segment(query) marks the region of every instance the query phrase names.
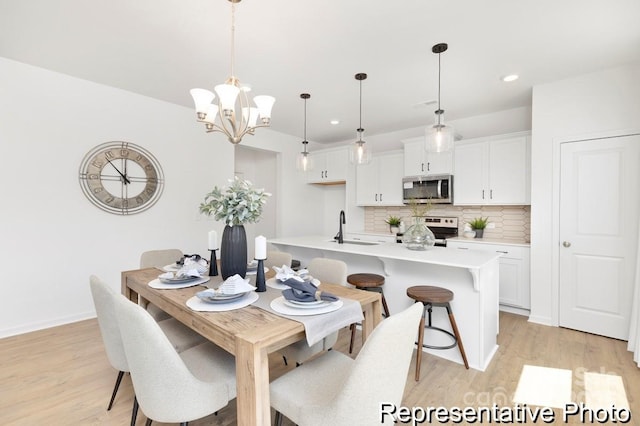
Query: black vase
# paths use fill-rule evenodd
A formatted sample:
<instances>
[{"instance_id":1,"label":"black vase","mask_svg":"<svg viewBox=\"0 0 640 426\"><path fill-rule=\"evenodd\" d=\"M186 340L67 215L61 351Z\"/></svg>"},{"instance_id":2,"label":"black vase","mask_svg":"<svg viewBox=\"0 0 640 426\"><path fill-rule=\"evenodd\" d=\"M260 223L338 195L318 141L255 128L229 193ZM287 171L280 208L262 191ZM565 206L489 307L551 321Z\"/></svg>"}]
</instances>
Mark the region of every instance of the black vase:
<instances>
[{"instance_id":1,"label":"black vase","mask_svg":"<svg viewBox=\"0 0 640 426\"><path fill-rule=\"evenodd\" d=\"M245 229L243 225L227 226L224 229L221 242L221 257L220 261L222 278L225 280L229 277L237 274L245 278L247 270L247 242Z\"/></svg>"}]
</instances>

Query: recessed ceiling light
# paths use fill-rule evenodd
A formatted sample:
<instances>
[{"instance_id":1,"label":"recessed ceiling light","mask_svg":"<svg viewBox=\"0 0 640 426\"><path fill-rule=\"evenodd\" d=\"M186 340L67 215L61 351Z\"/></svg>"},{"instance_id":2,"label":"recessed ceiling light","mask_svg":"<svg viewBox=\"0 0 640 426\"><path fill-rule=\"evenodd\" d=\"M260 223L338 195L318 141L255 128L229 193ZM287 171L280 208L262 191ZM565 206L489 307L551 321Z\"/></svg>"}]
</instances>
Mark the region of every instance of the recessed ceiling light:
<instances>
[{"instance_id":1,"label":"recessed ceiling light","mask_svg":"<svg viewBox=\"0 0 640 426\"><path fill-rule=\"evenodd\" d=\"M516 74L509 74L511 75L507 75L503 77L502 76L502 81L507 82L512 82L518 79L520 77Z\"/></svg>"},{"instance_id":2,"label":"recessed ceiling light","mask_svg":"<svg viewBox=\"0 0 640 426\"><path fill-rule=\"evenodd\" d=\"M340 122L340 121L336 119L332 119L330 122L330 124L335 125L339 124Z\"/></svg>"}]
</instances>

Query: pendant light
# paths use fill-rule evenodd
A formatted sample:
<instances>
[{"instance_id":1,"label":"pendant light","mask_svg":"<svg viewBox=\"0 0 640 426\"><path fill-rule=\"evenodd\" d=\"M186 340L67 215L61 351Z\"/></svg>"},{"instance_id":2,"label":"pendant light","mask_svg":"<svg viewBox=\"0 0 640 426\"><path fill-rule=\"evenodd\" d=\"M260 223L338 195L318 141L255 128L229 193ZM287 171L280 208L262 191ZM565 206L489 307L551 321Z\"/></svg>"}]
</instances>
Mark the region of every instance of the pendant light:
<instances>
[{"instance_id":1,"label":"pendant light","mask_svg":"<svg viewBox=\"0 0 640 426\"><path fill-rule=\"evenodd\" d=\"M453 127L449 125L445 125L443 116L444 112L440 104L441 80L441 64L440 59L441 53L445 52L448 48L447 43L440 43L432 46L432 51L434 54L438 54L438 108L435 112L435 121L434 125L427 128L426 132L425 149L430 152L441 152L453 150L454 140L454 131Z\"/></svg>"},{"instance_id":2,"label":"pendant light","mask_svg":"<svg viewBox=\"0 0 640 426\"><path fill-rule=\"evenodd\" d=\"M311 170L311 164L307 147L308 144L306 132L307 126L307 99L309 99L311 95L307 93L303 93L299 95L304 101L304 140L302 141L303 147L303 151L298 154L296 162L296 168L301 171L305 171Z\"/></svg>"},{"instance_id":3,"label":"pendant light","mask_svg":"<svg viewBox=\"0 0 640 426\"><path fill-rule=\"evenodd\" d=\"M358 135L358 139L355 143L350 151L350 162L353 164L369 164L371 160L371 152L365 145L365 141L362 140L362 133L365 131L362 127L362 81L366 79L368 74L364 73L359 73L355 75L355 79L360 82L360 118L359 127L357 130Z\"/></svg>"}]
</instances>

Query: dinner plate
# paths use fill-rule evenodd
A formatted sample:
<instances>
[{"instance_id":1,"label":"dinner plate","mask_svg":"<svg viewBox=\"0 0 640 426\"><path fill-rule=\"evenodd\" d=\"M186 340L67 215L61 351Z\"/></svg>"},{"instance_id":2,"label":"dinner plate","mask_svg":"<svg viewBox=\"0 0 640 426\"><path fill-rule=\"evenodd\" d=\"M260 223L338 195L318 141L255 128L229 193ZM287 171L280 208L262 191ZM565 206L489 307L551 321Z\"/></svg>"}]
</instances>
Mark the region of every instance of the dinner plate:
<instances>
[{"instance_id":1,"label":"dinner plate","mask_svg":"<svg viewBox=\"0 0 640 426\"><path fill-rule=\"evenodd\" d=\"M271 278L267 279L266 284L268 287L273 288L278 290L282 290L290 288L290 287L275 278Z\"/></svg>"},{"instance_id":2,"label":"dinner plate","mask_svg":"<svg viewBox=\"0 0 640 426\"><path fill-rule=\"evenodd\" d=\"M183 283L200 278L202 277L194 276L180 276L182 277L178 277L168 278L158 277L159 280L164 283L169 284L178 284Z\"/></svg>"},{"instance_id":3,"label":"dinner plate","mask_svg":"<svg viewBox=\"0 0 640 426\"><path fill-rule=\"evenodd\" d=\"M249 292L244 292L246 293L242 293L231 295L202 295L198 293L196 295L201 301L208 303L225 303L229 302L234 301L246 295Z\"/></svg>"},{"instance_id":4,"label":"dinner plate","mask_svg":"<svg viewBox=\"0 0 640 426\"><path fill-rule=\"evenodd\" d=\"M175 263L167 265L166 265L162 267L163 270L169 272L174 272L178 271L181 267L181 265L178 265Z\"/></svg>"},{"instance_id":5,"label":"dinner plate","mask_svg":"<svg viewBox=\"0 0 640 426\"><path fill-rule=\"evenodd\" d=\"M282 295L272 300L270 304L271 309L281 314L293 316L309 316L328 313L340 309L343 305L343 301L339 300L335 302L328 302L323 305L316 305L312 307L305 308L301 308L297 305L289 305L285 303L287 301Z\"/></svg>"},{"instance_id":6,"label":"dinner plate","mask_svg":"<svg viewBox=\"0 0 640 426\"><path fill-rule=\"evenodd\" d=\"M331 303L327 301L321 301L305 302L307 303L289 300L285 299L283 302L285 305L297 309L316 309L321 308Z\"/></svg>"}]
</instances>

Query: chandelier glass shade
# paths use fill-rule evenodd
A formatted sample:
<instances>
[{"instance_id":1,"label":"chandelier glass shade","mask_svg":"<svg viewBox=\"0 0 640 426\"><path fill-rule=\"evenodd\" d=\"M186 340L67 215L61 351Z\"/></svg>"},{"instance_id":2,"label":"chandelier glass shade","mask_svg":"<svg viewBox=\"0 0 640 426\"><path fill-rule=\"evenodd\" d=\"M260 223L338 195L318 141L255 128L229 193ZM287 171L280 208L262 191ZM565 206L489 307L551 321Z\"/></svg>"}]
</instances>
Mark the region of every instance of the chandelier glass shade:
<instances>
[{"instance_id":1,"label":"chandelier glass shade","mask_svg":"<svg viewBox=\"0 0 640 426\"><path fill-rule=\"evenodd\" d=\"M448 46L446 43L440 43L432 46L432 52L438 55L438 108L435 112L435 120L434 125L427 127L425 134L425 149L430 152L443 152L452 150L454 146L454 130L452 126L444 124L444 110L440 107L441 77L441 70L440 55L447 50Z\"/></svg>"},{"instance_id":2,"label":"chandelier glass shade","mask_svg":"<svg viewBox=\"0 0 640 426\"><path fill-rule=\"evenodd\" d=\"M360 97L359 101L360 109L360 118L359 127L357 130L358 136L358 140L354 143L349 152L349 157L350 163L358 165L359 164L369 164L371 160L371 152L362 138L362 133L365 131L362 127L362 81L367 78L367 73L357 73L354 78L360 82Z\"/></svg>"},{"instance_id":3,"label":"chandelier glass shade","mask_svg":"<svg viewBox=\"0 0 640 426\"><path fill-rule=\"evenodd\" d=\"M304 100L304 138L302 142L303 146L303 151L299 153L296 159L296 168L301 171L307 171L312 169L312 165L311 160L307 151L307 146L308 144L306 132L307 114L306 104L311 95L307 93L303 93L299 96Z\"/></svg>"},{"instance_id":4,"label":"chandelier glass shade","mask_svg":"<svg viewBox=\"0 0 640 426\"><path fill-rule=\"evenodd\" d=\"M230 142L234 144L240 143L244 135L248 134L253 135L256 128L270 126L272 108L275 101L275 97L263 95L253 97L252 102L248 94L250 89L241 85L239 80L234 76L235 45L235 4L242 0L229 0L231 4L231 76L225 82L214 87L215 93L207 89L195 88L190 91L194 101L198 121L204 123L207 132L220 132L225 134Z\"/></svg>"}]
</instances>

